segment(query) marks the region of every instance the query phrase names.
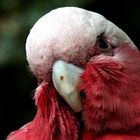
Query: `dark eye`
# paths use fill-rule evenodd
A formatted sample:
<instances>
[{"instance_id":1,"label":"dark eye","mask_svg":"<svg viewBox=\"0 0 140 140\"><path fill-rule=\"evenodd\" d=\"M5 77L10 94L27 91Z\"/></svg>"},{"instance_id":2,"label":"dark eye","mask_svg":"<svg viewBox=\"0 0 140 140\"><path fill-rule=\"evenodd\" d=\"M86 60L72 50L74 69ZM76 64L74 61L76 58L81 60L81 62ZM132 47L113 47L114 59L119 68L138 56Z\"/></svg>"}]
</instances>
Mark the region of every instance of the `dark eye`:
<instances>
[{"instance_id":1,"label":"dark eye","mask_svg":"<svg viewBox=\"0 0 140 140\"><path fill-rule=\"evenodd\" d=\"M98 47L99 45L100 49L105 49L109 48L109 44L108 43L103 36L98 36L97 39Z\"/></svg>"}]
</instances>

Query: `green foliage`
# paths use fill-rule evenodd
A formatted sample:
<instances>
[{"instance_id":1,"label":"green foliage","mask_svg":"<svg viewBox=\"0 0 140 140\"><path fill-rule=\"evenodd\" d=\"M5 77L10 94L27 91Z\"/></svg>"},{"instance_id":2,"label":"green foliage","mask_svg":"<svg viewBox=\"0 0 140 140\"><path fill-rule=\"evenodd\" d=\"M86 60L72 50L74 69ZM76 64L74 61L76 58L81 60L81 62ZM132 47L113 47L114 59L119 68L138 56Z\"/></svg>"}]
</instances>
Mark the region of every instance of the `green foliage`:
<instances>
[{"instance_id":1,"label":"green foliage","mask_svg":"<svg viewBox=\"0 0 140 140\"><path fill-rule=\"evenodd\" d=\"M59 7L68 6L75 6L82 7L85 3L89 3L93 0L33 0L35 1L31 0L30 1L26 0L1 0L0 5L0 54L0 66L12 64L19 64L25 61L25 44L28 33L29 33L30 29L39 18L43 15L51 10Z\"/></svg>"}]
</instances>

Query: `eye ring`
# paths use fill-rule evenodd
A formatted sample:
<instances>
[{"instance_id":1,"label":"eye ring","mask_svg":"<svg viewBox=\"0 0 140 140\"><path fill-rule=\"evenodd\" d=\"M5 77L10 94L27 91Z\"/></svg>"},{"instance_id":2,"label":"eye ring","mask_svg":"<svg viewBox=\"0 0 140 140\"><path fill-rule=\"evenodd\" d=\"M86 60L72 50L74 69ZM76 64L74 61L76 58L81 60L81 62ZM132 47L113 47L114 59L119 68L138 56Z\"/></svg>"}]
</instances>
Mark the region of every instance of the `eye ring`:
<instances>
[{"instance_id":1,"label":"eye ring","mask_svg":"<svg viewBox=\"0 0 140 140\"><path fill-rule=\"evenodd\" d=\"M97 42L98 46L101 50L105 50L109 48L110 48L110 46L107 41L105 37L104 37L102 33L100 36L97 36Z\"/></svg>"}]
</instances>

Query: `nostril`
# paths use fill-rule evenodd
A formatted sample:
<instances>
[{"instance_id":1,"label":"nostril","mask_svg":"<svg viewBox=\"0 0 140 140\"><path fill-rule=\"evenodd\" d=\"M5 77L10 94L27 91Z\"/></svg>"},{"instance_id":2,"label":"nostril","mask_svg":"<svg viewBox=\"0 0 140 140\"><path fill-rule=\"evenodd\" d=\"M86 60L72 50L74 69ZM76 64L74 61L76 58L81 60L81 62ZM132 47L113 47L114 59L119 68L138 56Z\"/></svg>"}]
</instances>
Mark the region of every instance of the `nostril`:
<instances>
[{"instance_id":1,"label":"nostril","mask_svg":"<svg viewBox=\"0 0 140 140\"><path fill-rule=\"evenodd\" d=\"M60 80L63 81L64 77L63 75L60 75Z\"/></svg>"}]
</instances>

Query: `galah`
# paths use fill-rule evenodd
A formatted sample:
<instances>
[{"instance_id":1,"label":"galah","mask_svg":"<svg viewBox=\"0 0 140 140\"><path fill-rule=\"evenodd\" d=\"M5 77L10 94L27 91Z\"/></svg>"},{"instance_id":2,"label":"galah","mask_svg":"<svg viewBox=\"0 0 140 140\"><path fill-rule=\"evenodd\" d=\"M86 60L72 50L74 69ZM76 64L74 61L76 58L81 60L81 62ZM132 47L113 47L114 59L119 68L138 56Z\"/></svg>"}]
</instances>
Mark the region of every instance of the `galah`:
<instances>
[{"instance_id":1,"label":"galah","mask_svg":"<svg viewBox=\"0 0 140 140\"><path fill-rule=\"evenodd\" d=\"M37 112L35 118L30 122L18 130L11 133L7 138L7 140L140 140L140 54L138 49L128 36L119 28L114 24L101 15L97 13L74 7L64 7L53 10L42 17L37 21L31 30L27 38L26 47L27 60L28 60L31 70L38 79L38 86L35 93L35 103L37 107Z\"/></svg>"}]
</instances>

